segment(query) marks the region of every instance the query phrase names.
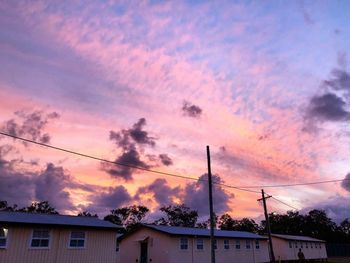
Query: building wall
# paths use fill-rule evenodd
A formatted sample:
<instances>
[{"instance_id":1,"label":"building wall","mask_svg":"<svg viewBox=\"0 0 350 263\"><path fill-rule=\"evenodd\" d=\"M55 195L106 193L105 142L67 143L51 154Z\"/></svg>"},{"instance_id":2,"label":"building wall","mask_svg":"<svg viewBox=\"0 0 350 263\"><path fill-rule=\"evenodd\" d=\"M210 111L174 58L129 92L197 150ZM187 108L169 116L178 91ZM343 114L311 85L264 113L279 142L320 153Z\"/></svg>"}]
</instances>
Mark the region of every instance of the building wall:
<instances>
[{"instance_id":1,"label":"building wall","mask_svg":"<svg viewBox=\"0 0 350 263\"><path fill-rule=\"evenodd\" d=\"M321 242L321 248L319 248L320 242L315 242L296 241L292 241L292 248L290 248L289 241L281 238L272 237L272 241L274 250L275 257L277 260L279 256L281 260L299 260L297 255L300 248L304 254L306 259L320 259L327 258L327 254L326 250L325 243ZM306 242L309 245L306 248ZM303 247L301 249L301 242ZM296 242L298 243L296 247ZM312 243L312 248L310 247Z\"/></svg>"},{"instance_id":2,"label":"building wall","mask_svg":"<svg viewBox=\"0 0 350 263\"><path fill-rule=\"evenodd\" d=\"M30 245L33 228L27 227L9 227L7 245L7 249L0 249L0 263L24 263L77 263L81 262L88 263L117 263L117 254L115 250L116 238L116 231L110 230L88 230L82 229L86 234L85 248L68 248L71 229L62 229L60 228L50 229L50 241L49 248L31 248Z\"/></svg>"},{"instance_id":3,"label":"building wall","mask_svg":"<svg viewBox=\"0 0 350 263\"><path fill-rule=\"evenodd\" d=\"M140 262L140 240L145 240L148 236L148 263L152 258L152 263L203 263L210 262L210 242L209 238L200 238L204 240L204 250L197 250L195 237L188 237L188 250L180 250L180 237L172 236L147 228L143 228L126 237L120 244L120 259L122 263ZM223 263L230 262L243 263L268 262L269 260L267 241L261 240L259 249L255 249L255 244L253 240L251 240L251 249L245 249L245 239L241 239L241 249L237 250L235 247L235 239L230 239L230 249L226 250L223 247L223 239L218 239L218 248L216 251L216 263Z\"/></svg>"}]
</instances>

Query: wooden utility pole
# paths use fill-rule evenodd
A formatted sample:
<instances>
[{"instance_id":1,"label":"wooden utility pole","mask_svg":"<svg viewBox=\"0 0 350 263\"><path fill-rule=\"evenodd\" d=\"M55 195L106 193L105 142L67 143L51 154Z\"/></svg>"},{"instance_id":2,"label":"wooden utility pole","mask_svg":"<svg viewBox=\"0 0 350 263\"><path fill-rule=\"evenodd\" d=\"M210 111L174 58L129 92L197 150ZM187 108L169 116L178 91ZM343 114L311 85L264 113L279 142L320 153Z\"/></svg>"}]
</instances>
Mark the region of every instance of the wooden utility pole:
<instances>
[{"instance_id":1,"label":"wooden utility pole","mask_svg":"<svg viewBox=\"0 0 350 263\"><path fill-rule=\"evenodd\" d=\"M215 243L214 236L214 227L215 229L214 222L213 202L212 189L212 177L211 170L210 153L209 146L207 146L207 152L208 172L208 182L209 194L209 198L210 218L210 231L211 251L211 263L215 263L215 252L214 241Z\"/></svg>"},{"instance_id":2,"label":"wooden utility pole","mask_svg":"<svg viewBox=\"0 0 350 263\"><path fill-rule=\"evenodd\" d=\"M262 198L257 200L259 201L263 200L264 213L265 215L266 229L268 233L270 256L270 262L275 263L275 258L273 248L272 240L271 235L271 231L269 219L266 204L266 199L270 198L272 196L269 196L265 197L265 194L263 189L261 190L262 194Z\"/></svg>"}]
</instances>

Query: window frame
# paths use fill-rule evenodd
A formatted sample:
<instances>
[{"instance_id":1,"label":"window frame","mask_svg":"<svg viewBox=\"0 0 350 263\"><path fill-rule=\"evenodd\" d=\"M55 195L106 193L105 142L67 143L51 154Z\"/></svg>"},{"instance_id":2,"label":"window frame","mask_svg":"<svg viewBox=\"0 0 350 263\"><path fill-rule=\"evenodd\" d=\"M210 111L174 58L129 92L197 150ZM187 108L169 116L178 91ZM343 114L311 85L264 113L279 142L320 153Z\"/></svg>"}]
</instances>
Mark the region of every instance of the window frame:
<instances>
[{"instance_id":1,"label":"window frame","mask_svg":"<svg viewBox=\"0 0 350 263\"><path fill-rule=\"evenodd\" d=\"M260 243L258 239L256 239L254 243L255 243L254 246L255 244L255 249L258 250L260 250Z\"/></svg>"},{"instance_id":2,"label":"window frame","mask_svg":"<svg viewBox=\"0 0 350 263\"><path fill-rule=\"evenodd\" d=\"M86 231L78 230L71 230L69 235L68 244L68 248L71 249L84 249L86 248L87 238L87 233ZM82 246L71 246L71 242L72 240L76 240L77 241L82 240L84 241L84 245ZM84 233L84 238L72 238L72 233L74 232L80 232Z\"/></svg>"},{"instance_id":3,"label":"window frame","mask_svg":"<svg viewBox=\"0 0 350 263\"><path fill-rule=\"evenodd\" d=\"M240 250L241 248L241 243L239 239L237 239L235 243L235 248L236 250Z\"/></svg>"},{"instance_id":4,"label":"window frame","mask_svg":"<svg viewBox=\"0 0 350 263\"><path fill-rule=\"evenodd\" d=\"M224 239L223 242L223 246L224 250L230 250L230 240L228 239Z\"/></svg>"},{"instance_id":5,"label":"window frame","mask_svg":"<svg viewBox=\"0 0 350 263\"><path fill-rule=\"evenodd\" d=\"M0 246L0 249L7 249L8 243L8 239L9 241L8 235L9 229L4 227L1 227L0 225L0 229L2 229L4 233L4 236L0 236L0 239L5 240L5 244L4 246Z\"/></svg>"},{"instance_id":6,"label":"window frame","mask_svg":"<svg viewBox=\"0 0 350 263\"><path fill-rule=\"evenodd\" d=\"M251 240L248 239L247 238L245 243L247 244L245 246L246 250L250 250L251 248Z\"/></svg>"},{"instance_id":7,"label":"window frame","mask_svg":"<svg viewBox=\"0 0 350 263\"><path fill-rule=\"evenodd\" d=\"M50 249L51 243L51 229L45 228L34 228L32 231L32 233L29 246L30 249ZM41 237L34 237L35 230L36 231L46 231L48 232L48 236L47 238ZM40 240L39 243L39 245L42 240L48 240L48 244L47 246L33 246L33 240Z\"/></svg>"},{"instance_id":8,"label":"window frame","mask_svg":"<svg viewBox=\"0 0 350 263\"><path fill-rule=\"evenodd\" d=\"M205 250L204 249L204 240L199 238L197 239L196 240L196 250L201 251ZM202 242L201 243L201 244L198 243ZM198 247L201 246L201 248Z\"/></svg>"},{"instance_id":9,"label":"window frame","mask_svg":"<svg viewBox=\"0 0 350 263\"><path fill-rule=\"evenodd\" d=\"M189 249L189 239L186 237L180 237L179 244L180 251L188 251ZM186 240L186 244L183 243L182 241L183 241Z\"/></svg>"}]
</instances>

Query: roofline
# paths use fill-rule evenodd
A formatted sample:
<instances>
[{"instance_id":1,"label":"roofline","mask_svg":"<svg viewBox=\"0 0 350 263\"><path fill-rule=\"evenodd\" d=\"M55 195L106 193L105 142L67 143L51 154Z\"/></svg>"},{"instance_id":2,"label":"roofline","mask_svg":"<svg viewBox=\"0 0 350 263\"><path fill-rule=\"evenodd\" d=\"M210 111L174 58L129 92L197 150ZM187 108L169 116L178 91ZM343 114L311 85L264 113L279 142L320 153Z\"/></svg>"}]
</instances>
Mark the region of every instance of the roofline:
<instances>
[{"instance_id":1,"label":"roofline","mask_svg":"<svg viewBox=\"0 0 350 263\"><path fill-rule=\"evenodd\" d=\"M293 241L301 241L308 242L306 241L313 242L311 241L317 242L321 242L326 243L326 241L324 240L322 240L314 238L307 236L293 236L295 237L299 237L310 238L310 240L304 240L292 238L277 236L275 235L281 235L279 234L271 234L272 237L288 240ZM280 234L283 235L285 234Z\"/></svg>"},{"instance_id":2,"label":"roofline","mask_svg":"<svg viewBox=\"0 0 350 263\"><path fill-rule=\"evenodd\" d=\"M126 233L122 236L117 239L120 241L122 240L133 233L137 232L138 231L143 227L159 232L166 234L170 236L184 236L203 237L210 237L210 235L199 234L186 234L170 233L166 231L152 227L154 225L142 224L138 226L138 227L131 231ZM264 237L259 235L259 237L225 237L219 236L215 238L224 238L241 239L254 239L265 240L269 238ZM172 226L175 227L177 226ZM220 231L222 230L217 230ZM215 233L214 236L215 237Z\"/></svg>"},{"instance_id":3,"label":"roofline","mask_svg":"<svg viewBox=\"0 0 350 263\"><path fill-rule=\"evenodd\" d=\"M79 228L98 229L102 230L105 229L116 230L123 229L123 227L121 226L115 225L117 226L90 226L86 225L70 224L61 224L43 223L39 223L31 222L33 223L26 222L22 222L4 221L0 221L0 225L5 226L36 226L34 227L40 226L44 226L62 228Z\"/></svg>"}]
</instances>

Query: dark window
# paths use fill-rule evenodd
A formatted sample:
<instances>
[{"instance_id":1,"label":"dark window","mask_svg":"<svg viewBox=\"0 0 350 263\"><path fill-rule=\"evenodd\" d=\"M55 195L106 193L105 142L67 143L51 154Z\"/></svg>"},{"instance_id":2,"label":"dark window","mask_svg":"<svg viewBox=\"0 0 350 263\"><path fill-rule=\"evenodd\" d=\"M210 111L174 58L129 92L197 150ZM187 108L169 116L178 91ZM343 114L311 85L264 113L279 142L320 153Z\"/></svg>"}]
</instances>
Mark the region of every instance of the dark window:
<instances>
[{"instance_id":1,"label":"dark window","mask_svg":"<svg viewBox=\"0 0 350 263\"><path fill-rule=\"evenodd\" d=\"M203 250L204 248L204 243L203 239L197 239L197 250Z\"/></svg>"},{"instance_id":2,"label":"dark window","mask_svg":"<svg viewBox=\"0 0 350 263\"><path fill-rule=\"evenodd\" d=\"M72 231L70 236L70 240L69 247L74 248L84 248L85 246L85 232L83 231Z\"/></svg>"},{"instance_id":3,"label":"dark window","mask_svg":"<svg viewBox=\"0 0 350 263\"><path fill-rule=\"evenodd\" d=\"M36 248L48 248L49 246L50 234L49 230L45 229L35 229L37 230L33 230L33 233L31 243L31 247Z\"/></svg>"},{"instance_id":4,"label":"dark window","mask_svg":"<svg viewBox=\"0 0 350 263\"><path fill-rule=\"evenodd\" d=\"M224 249L227 250L231 247L230 246L229 240L224 240Z\"/></svg>"},{"instance_id":5,"label":"dark window","mask_svg":"<svg viewBox=\"0 0 350 263\"><path fill-rule=\"evenodd\" d=\"M236 247L235 245L236 249L240 249L240 240L236 240Z\"/></svg>"},{"instance_id":6,"label":"dark window","mask_svg":"<svg viewBox=\"0 0 350 263\"><path fill-rule=\"evenodd\" d=\"M186 238L181 238L180 241L180 249L183 250L187 250L188 248L188 239Z\"/></svg>"},{"instance_id":7,"label":"dark window","mask_svg":"<svg viewBox=\"0 0 350 263\"><path fill-rule=\"evenodd\" d=\"M0 248L6 248L7 240L8 229L5 228L1 228L0 226Z\"/></svg>"}]
</instances>

